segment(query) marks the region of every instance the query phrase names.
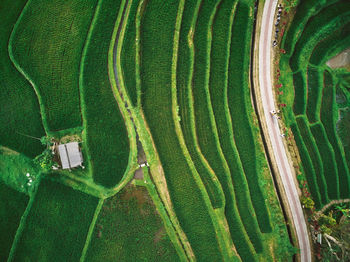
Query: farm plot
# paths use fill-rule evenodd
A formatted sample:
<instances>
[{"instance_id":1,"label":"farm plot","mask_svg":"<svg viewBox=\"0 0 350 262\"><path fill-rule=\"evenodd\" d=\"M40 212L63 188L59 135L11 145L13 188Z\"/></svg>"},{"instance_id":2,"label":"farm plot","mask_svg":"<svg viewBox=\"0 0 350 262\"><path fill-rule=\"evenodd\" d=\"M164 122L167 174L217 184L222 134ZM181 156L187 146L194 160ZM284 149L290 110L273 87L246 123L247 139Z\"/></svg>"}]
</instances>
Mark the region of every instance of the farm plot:
<instances>
[{"instance_id":1,"label":"farm plot","mask_svg":"<svg viewBox=\"0 0 350 262\"><path fill-rule=\"evenodd\" d=\"M233 18L236 14L235 10L236 4L234 1L222 1L218 7L213 19L213 26L204 24L206 16L201 13L198 16L203 18L198 20L197 29L194 35L195 58L193 89L193 98L195 107L196 121L198 128L197 136L199 140L202 150L218 177L224 190L226 198L226 207L225 212L229 225L232 238L238 252L244 259L251 260L250 256L255 253L249 250L249 241L251 241L257 253L262 251L261 235L252 204L250 200L249 190L244 176L242 167L238 157L236 148L231 148L230 137L233 142L232 132L231 136L227 136L228 131L232 131L227 124L226 119L228 113L227 98L225 91L227 91L227 75L229 55L229 48ZM246 231L243 235L236 233L243 230ZM208 49L202 48L208 44ZM224 151L228 145L229 151ZM228 140L222 141L224 137ZM241 226L243 221L244 228ZM248 238L244 234L247 234Z\"/></svg>"},{"instance_id":2,"label":"farm plot","mask_svg":"<svg viewBox=\"0 0 350 262\"><path fill-rule=\"evenodd\" d=\"M182 142L178 136L172 112L172 102L171 78L173 41L176 16L178 9L179 1L154 1L147 3L141 23L141 83L142 91L141 104L163 167L170 195L180 223L190 242L193 250L198 260L204 260L210 257L214 261L223 260L210 212L212 212L208 205L209 199L190 158L184 155ZM154 21L162 21L162 23L154 23Z\"/></svg>"},{"instance_id":3,"label":"farm plot","mask_svg":"<svg viewBox=\"0 0 350 262\"><path fill-rule=\"evenodd\" d=\"M23 226L23 230L14 249L13 258L14 261L48 261L53 258L64 261L79 261L85 242L90 224L94 214L98 199L58 183L43 178L34 197L30 202L30 210Z\"/></svg>"},{"instance_id":4,"label":"farm plot","mask_svg":"<svg viewBox=\"0 0 350 262\"><path fill-rule=\"evenodd\" d=\"M106 187L112 187L118 183L122 178L128 164L129 150L129 143L124 121L112 92L109 80L108 71L108 52L114 26L118 13L120 5L120 1L114 0L99 0L98 7L95 16L84 51L84 56L82 60L80 80L80 85L82 97L82 110L85 132L84 134L92 169L94 181Z\"/></svg>"},{"instance_id":5,"label":"farm plot","mask_svg":"<svg viewBox=\"0 0 350 262\"><path fill-rule=\"evenodd\" d=\"M300 3L293 21L284 38L285 48L290 48L291 56L286 55L281 58L288 61L293 73L292 77L295 91L293 109L294 116L290 119L292 131L295 137L310 190L319 209L331 199L346 198L349 188L349 171L344 160L344 152L338 137L335 126L338 112L335 96L335 85L332 81L332 75L326 70L324 63L344 46L346 42L347 32L349 31L350 5L348 1L324 1L306 10L302 10L306 2ZM307 19L303 19L300 14L307 14ZM286 114L287 119L291 116Z\"/></svg>"},{"instance_id":6,"label":"farm plot","mask_svg":"<svg viewBox=\"0 0 350 262\"><path fill-rule=\"evenodd\" d=\"M105 200L96 223L91 239L90 245L88 249L85 261L127 261L131 259L134 261L178 261L178 257L174 248L166 232L160 217L145 187L138 186L136 187L130 184L119 193L112 197Z\"/></svg>"},{"instance_id":7,"label":"farm plot","mask_svg":"<svg viewBox=\"0 0 350 262\"><path fill-rule=\"evenodd\" d=\"M9 47L12 60L16 66L32 83L38 96L44 124L46 131L54 131L76 127L82 124L80 111L79 88L79 74L81 57L83 48L97 0L88 1L78 0L79 1L65 0L52 1L36 0L38 1L29 0L17 22L10 40Z\"/></svg>"},{"instance_id":8,"label":"farm plot","mask_svg":"<svg viewBox=\"0 0 350 262\"><path fill-rule=\"evenodd\" d=\"M259 185L259 172L261 164L264 163L264 156L257 144L258 138L253 129L252 122L253 111L250 98L249 89L249 61L251 32L253 23L252 10L254 5L252 1L242 1L237 5L232 30L232 35L230 51L230 59L228 71L228 103L232 122L232 126L234 137L243 168L248 184L252 201L261 232L272 232L264 195Z\"/></svg>"},{"instance_id":9,"label":"farm plot","mask_svg":"<svg viewBox=\"0 0 350 262\"><path fill-rule=\"evenodd\" d=\"M339 188L340 198L345 198L349 196L350 189L349 186L349 179L350 177L348 168L344 158L344 152L336 132L336 128L335 123L337 118L336 113L335 88L335 83L333 83L332 75L328 71L324 71L324 84L322 100L321 109L321 121L325 129L328 138L333 148L335 155L337 165L338 169L339 181Z\"/></svg>"},{"instance_id":10,"label":"farm plot","mask_svg":"<svg viewBox=\"0 0 350 262\"><path fill-rule=\"evenodd\" d=\"M8 256L18 227L20 223L21 216L22 216L26 208L29 199L28 196L15 190L11 188L6 185L0 180L0 261L7 261Z\"/></svg>"},{"instance_id":11,"label":"farm plot","mask_svg":"<svg viewBox=\"0 0 350 262\"><path fill-rule=\"evenodd\" d=\"M0 83L0 102L1 106L0 115L0 145L8 147L16 151L21 152L30 157L34 157L42 152L43 148L39 140L28 137L27 135L40 138L45 135L40 114L40 110L38 100L32 87L16 69L13 65L8 54L8 43L12 29L24 6L27 1L14 1L7 0L0 3L0 15L1 19L0 28Z\"/></svg>"},{"instance_id":12,"label":"farm plot","mask_svg":"<svg viewBox=\"0 0 350 262\"><path fill-rule=\"evenodd\" d=\"M185 141L193 162L200 176L207 191L212 204L214 208L219 208L224 207L225 201L221 186L213 170L211 169L199 148L194 119L193 105L191 84L193 75L193 70L194 50L193 45L189 46L188 39L190 30L195 31L195 24L198 16L198 12L201 7L200 1L186 1L185 3L181 26L179 42L177 77L177 99L178 99L180 122Z\"/></svg>"}]
</instances>

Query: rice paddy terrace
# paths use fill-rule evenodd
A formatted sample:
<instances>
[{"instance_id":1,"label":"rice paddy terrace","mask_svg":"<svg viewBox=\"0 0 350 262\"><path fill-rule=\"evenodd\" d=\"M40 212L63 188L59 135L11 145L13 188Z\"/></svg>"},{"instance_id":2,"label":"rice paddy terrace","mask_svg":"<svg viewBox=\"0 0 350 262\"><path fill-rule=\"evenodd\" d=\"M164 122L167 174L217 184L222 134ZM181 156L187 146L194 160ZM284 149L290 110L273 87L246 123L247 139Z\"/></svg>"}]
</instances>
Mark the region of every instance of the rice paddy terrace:
<instances>
[{"instance_id":1,"label":"rice paddy terrace","mask_svg":"<svg viewBox=\"0 0 350 262\"><path fill-rule=\"evenodd\" d=\"M255 18L260 16L264 3L251 0L91 0L2 0L0 4L0 103L0 261L292 261L297 251L295 239L288 228L267 160L256 113L252 104L251 55L254 50ZM285 124L291 127L300 153L303 173L317 208L321 208L332 200L349 198L350 184L350 146L346 131L349 125L349 78L347 69L332 69L325 64L328 60L348 47L349 3L343 0L316 1L308 0L300 3L279 48L287 50L280 58L281 81L286 90L279 100L288 101L284 112ZM83 165L72 169L63 169L63 157L57 145L73 143L78 144ZM66 156L70 167L74 160L66 145Z\"/></svg>"},{"instance_id":2,"label":"rice paddy terrace","mask_svg":"<svg viewBox=\"0 0 350 262\"><path fill-rule=\"evenodd\" d=\"M321 208L332 200L349 198L350 194L349 157L349 147L345 130L349 130L347 118L349 106L349 72L346 66L342 68L328 67L327 61L350 46L349 32L350 6L348 1L305 1L296 8L293 21L282 40L282 47L286 53L281 55L280 65L281 73L281 82L287 91L280 98L287 103L286 116L286 121L291 128L300 154L302 172L305 174L306 180L317 209Z\"/></svg>"}]
</instances>

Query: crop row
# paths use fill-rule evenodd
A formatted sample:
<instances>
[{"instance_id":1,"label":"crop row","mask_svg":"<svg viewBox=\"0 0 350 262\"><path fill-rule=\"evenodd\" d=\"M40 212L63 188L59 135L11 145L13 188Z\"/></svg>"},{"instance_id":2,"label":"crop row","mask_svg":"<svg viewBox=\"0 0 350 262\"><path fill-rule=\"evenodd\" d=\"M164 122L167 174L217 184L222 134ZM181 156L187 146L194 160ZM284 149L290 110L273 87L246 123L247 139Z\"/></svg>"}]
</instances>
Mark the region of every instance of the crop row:
<instances>
[{"instance_id":1,"label":"crop row","mask_svg":"<svg viewBox=\"0 0 350 262\"><path fill-rule=\"evenodd\" d=\"M312 133L314 138L322 160L324 171L324 175L327 186L327 192L330 199L339 199L339 190L338 171L336 166L336 162L335 155L333 149L328 140L326 133L322 124L318 123L310 127Z\"/></svg>"},{"instance_id":2,"label":"crop row","mask_svg":"<svg viewBox=\"0 0 350 262\"><path fill-rule=\"evenodd\" d=\"M40 106L42 107L42 115L45 127L47 131L55 131L80 126L82 124L80 111L79 90L79 75L81 55L87 34L94 11L96 0L92 1L71 1L59 0L54 2L41 0L35 1L30 0L22 12L18 20L11 37L9 46L13 61L22 72L33 84L39 97Z\"/></svg>"},{"instance_id":3,"label":"crop row","mask_svg":"<svg viewBox=\"0 0 350 262\"><path fill-rule=\"evenodd\" d=\"M249 91L249 68L251 31L253 22L252 2L248 3L240 2L236 10L236 14L233 22L230 52L230 59L228 71L228 102L230 114L232 121L232 126L234 137L238 151L243 167L248 184L252 201L261 232L271 232L271 226L264 196L258 182L259 180L259 174L258 163L265 161L263 156L258 150L256 144L258 138L253 130L252 123L252 108Z\"/></svg>"},{"instance_id":4,"label":"crop row","mask_svg":"<svg viewBox=\"0 0 350 262\"><path fill-rule=\"evenodd\" d=\"M147 3L141 23L141 85L142 89L141 104L163 167L171 199L180 223L190 242L193 250L198 260L202 260L209 257L213 260L223 260L210 212L210 208L204 194L204 187L200 186L199 177L191 163L191 159L184 155L177 132L173 116L173 105L171 85L172 77L173 38L179 3L178 1L155 1ZM162 23L155 23L155 21L162 21Z\"/></svg>"},{"instance_id":5,"label":"crop row","mask_svg":"<svg viewBox=\"0 0 350 262\"><path fill-rule=\"evenodd\" d=\"M237 41L237 36L231 34L233 23L237 22L235 17L240 15L242 3L232 3L232 1L223 1L214 19L212 38L212 45L210 55L209 94L211 101L212 108L215 119L215 125L211 128L217 132L216 136L218 136L223 156L227 163L228 169L226 172L228 178L223 187L229 189L234 186L228 193L233 195L228 202L226 216L229 222L232 237L236 247L242 258L248 260L247 253L249 250L244 238L240 237L238 238L233 225L236 222L230 217L232 206L236 204L245 229L250 240L257 253L261 253L263 248L262 238L255 212L252 204L249 187L243 169L239 154L234 140L230 114L229 111L227 94L228 82L228 75L232 73L228 69L230 58L230 49L232 41Z\"/></svg>"},{"instance_id":6,"label":"crop row","mask_svg":"<svg viewBox=\"0 0 350 262\"><path fill-rule=\"evenodd\" d=\"M307 66L307 96L306 113L308 120L310 123L314 123L319 120L319 110L321 97L322 93L322 89L323 71L318 69L311 66Z\"/></svg>"},{"instance_id":7,"label":"crop row","mask_svg":"<svg viewBox=\"0 0 350 262\"><path fill-rule=\"evenodd\" d=\"M119 9L120 1L112 0L100 0L98 6L85 48L81 66L80 82L82 106L82 111L85 131L84 135L93 174L94 181L97 183L107 187L111 187L117 184L122 178L128 162L129 152L129 143L124 121L112 92L109 80L108 71L107 59L110 41Z\"/></svg>"},{"instance_id":8,"label":"crop row","mask_svg":"<svg viewBox=\"0 0 350 262\"><path fill-rule=\"evenodd\" d=\"M0 261L7 261L8 256L18 227L19 226L21 217L25 210L28 202L28 196L13 189L4 184L0 177L0 232Z\"/></svg>"},{"instance_id":9,"label":"crop row","mask_svg":"<svg viewBox=\"0 0 350 262\"><path fill-rule=\"evenodd\" d=\"M14 261L22 261L26 260L37 261L43 261L55 258L65 261L70 260L78 261L81 255L92 218L93 218L98 201L98 199L86 194L76 191L71 188L47 179L42 179L35 195L31 200L29 204L30 208L25 220L21 221L23 227L17 241L12 257Z\"/></svg>"},{"instance_id":10,"label":"crop row","mask_svg":"<svg viewBox=\"0 0 350 262\"><path fill-rule=\"evenodd\" d=\"M37 97L32 87L29 83L16 69L13 65L7 52L8 48L7 44L9 40L12 28L24 6L26 1L15 1L7 0L2 3L3 7L0 10L1 23L0 38L0 76L1 80L0 85L0 102L1 106L0 115L0 144L14 150L25 154L30 157L34 157L42 152L43 148L40 141L27 136L39 137L39 138L45 134L40 115L40 110Z\"/></svg>"},{"instance_id":11,"label":"crop row","mask_svg":"<svg viewBox=\"0 0 350 262\"><path fill-rule=\"evenodd\" d=\"M316 66L325 63L325 58L329 57L326 55L330 50L330 46L334 46L334 43L339 43L345 38L349 35L350 29L350 23L348 23L343 26L337 30L332 33L331 35L319 42L315 48L313 49L311 57L309 62Z\"/></svg>"},{"instance_id":12,"label":"crop row","mask_svg":"<svg viewBox=\"0 0 350 262\"><path fill-rule=\"evenodd\" d=\"M179 112L178 113L181 120L180 124L184 135L185 142L191 156L193 162L200 176L207 191L212 204L214 208L221 208L225 206L225 200L220 183L204 157L199 147L196 135L196 126L194 122L194 114L192 88L193 67L194 63L194 47L188 45L188 35L190 29L195 34L195 23L197 20L200 2L186 1L182 18L181 28L179 40L177 79L177 96L179 108Z\"/></svg>"},{"instance_id":13,"label":"crop row","mask_svg":"<svg viewBox=\"0 0 350 262\"><path fill-rule=\"evenodd\" d=\"M335 86L331 75L328 71L324 71L324 84L322 97L321 110L321 121L324 127L327 134L328 139L333 148L337 165L339 178L339 186L340 198L348 198L350 190L349 185L350 176L348 167L344 159L344 152L338 137L336 133L336 129L335 125L337 117L335 95Z\"/></svg>"},{"instance_id":14,"label":"crop row","mask_svg":"<svg viewBox=\"0 0 350 262\"><path fill-rule=\"evenodd\" d=\"M290 56L293 53L294 47L302 33L304 28L306 24L310 18L318 13L322 8L326 8L327 6L337 2L340 0L310 0L308 1L300 1L297 7L296 12L293 19L293 22L288 29L286 35L283 40L283 47Z\"/></svg>"}]
</instances>

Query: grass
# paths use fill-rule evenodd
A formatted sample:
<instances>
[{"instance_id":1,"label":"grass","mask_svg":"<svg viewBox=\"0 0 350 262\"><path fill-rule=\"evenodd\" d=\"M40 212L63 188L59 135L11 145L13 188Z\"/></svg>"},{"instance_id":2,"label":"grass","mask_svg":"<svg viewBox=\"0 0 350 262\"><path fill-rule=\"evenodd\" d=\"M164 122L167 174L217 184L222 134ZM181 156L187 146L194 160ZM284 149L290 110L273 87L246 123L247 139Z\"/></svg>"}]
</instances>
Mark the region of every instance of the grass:
<instances>
[{"instance_id":1,"label":"grass","mask_svg":"<svg viewBox=\"0 0 350 262\"><path fill-rule=\"evenodd\" d=\"M263 156L256 145L258 139L252 125L252 108L249 90L249 69L251 31L253 23L252 11L253 7L253 2L245 3L241 2L237 7L233 25L230 52L230 59L228 72L230 72L228 79L228 101L232 124L233 134L248 184L252 201L261 232L271 232L271 227L269 217L262 190L259 185L259 165L265 161Z\"/></svg>"},{"instance_id":2,"label":"grass","mask_svg":"<svg viewBox=\"0 0 350 262\"><path fill-rule=\"evenodd\" d=\"M299 130L302 137L307 150L313 164L314 169L315 171L318 188L321 198L321 204L325 204L329 202L327 191L327 186L326 182L324 178L324 170L322 161L319 150L318 149L315 141L309 128L307 120L303 117L297 117L296 119Z\"/></svg>"},{"instance_id":3,"label":"grass","mask_svg":"<svg viewBox=\"0 0 350 262\"><path fill-rule=\"evenodd\" d=\"M212 106L221 147L229 168L229 175L232 179L227 179L226 183L230 183L230 185L225 185L225 188L234 187L233 193L236 197L226 197L231 201L227 201L226 214L229 224L231 230L231 234L238 252L243 258L248 256L244 253L249 251L246 241L242 235L236 233L240 224L240 216L250 239L257 251L262 251L262 241L259 227L251 200L247 181L243 169L233 136L233 132L229 113L227 95L227 89L229 54L231 31L232 22L236 14L235 3L230 1L223 1L220 5L213 24L213 38L211 51L209 88ZM235 209L232 206L237 204L239 214L234 213ZM234 217L234 214L238 216L238 218Z\"/></svg>"},{"instance_id":4,"label":"grass","mask_svg":"<svg viewBox=\"0 0 350 262\"><path fill-rule=\"evenodd\" d=\"M179 42L177 78L177 96L179 107L179 112L178 112L181 122L180 122L185 141L193 162L201 177L201 179L205 187L214 208L220 208L225 206L225 200L220 183L215 174L208 164L199 148L194 119L192 93L190 84L193 74L193 56L194 54L193 45L189 46L188 41L189 31L192 30L192 37L195 30L194 26L197 20L198 14L200 7L200 2L186 1L185 4L181 27Z\"/></svg>"},{"instance_id":5,"label":"grass","mask_svg":"<svg viewBox=\"0 0 350 262\"><path fill-rule=\"evenodd\" d=\"M172 111L171 74L172 64L173 36L178 5L178 1L155 1L147 3L141 23L141 81L142 91L141 104L163 167L170 196L180 223L190 242L193 250L198 260L204 260L209 258L214 261L223 259L219 248L214 227L202 189L198 187L198 181L189 164L190 160L185 157L176 132ZM154 21L162 21L162 23L154 23Z\"/></svg>"},{"instance_id":6,"label":"grass","mask_svg":"<svg viewBox=\"0 0 350 262\"><path fill-rule=\"evenodd\" d=\"M108 71L108 61L107 59L110 41L119 10L120 5L120 1L112 0L100 0L98 4L98 11L95 16L84 51L84 56L81 67L80 84L82 95L82 109L85 131L84 135L85 137L84 141L87 148L93 174L93 178L95 182L109 188L114 186L122 179L128 163L129 153L129 142L124 121L112 91L109 80Z\"/></svg>"},{"instance_id":7,"label":"grass","mask_svg":"<svg viewBox=\"0 0 350 262\"><path fill-rule=\"evenodd\" d=\"M340 141L336 133L335 125L337 117L335 97L335 87L333 82L332 75L328 71L324 71L324 79L321 109L321 121L325 129L329 141L332 146L334 151L337 164L339 179L339 186L340 198L347 198L349 195L349 170L347 166L344 158L344 154L342 150Z\"/></svg>"},{"instance_id":8,"label":"grass","mask_svg":"<svg viewBox=\"0 0 350 262\"><path fill-rule=\"evenodd\" d=\"M18 227L20 222L21 217L25 210L28 203L28 196L15 190L11 188L6 185L0 180L0 233L0 261L7 261L8 255Z\"/></svg>"},{"instance_id":9,"label":"grass","mask_svg":"<svg viewBox=\"0 0 350 262\"><path fill-rule=\"evenodd\" d=\"M330 199L339 199L339 186L338 173L335 156L333 149L328 140L326 133L322 124L318 123L310 127L312 133L316 143L319 152L321 157L324 169L324 176L326 181L327 187L327 192Z\"/></svg>"},{"instance_id":10,"label":"grass","mask_svg":"<svg viewBox=\"0 0 350 262\"><path fill-rule=\"evenodd\" d=\"M306 110L307 91L306 86L305 74L302 70L292 75L294 76L293 77L294 94L294 98L293 111L295 115L300 115L305 114Z\"/></svg>"},{"instance_id":11,"label":"grass","mask_svg":"<svg viewBox=\"0 0 350 262\"><path fill-rule=\"evenodd\" d=\"M49 1L41 0L35 1L29 0L15 27L11 37L9 47L12 60L16 66L33 85L39 97L44 126L47 131L55 131L80 126L82 125L80 110L79 91L79 74L81 57L83 48L92 17L95 9L96 0L88 1L79 0L77 1L67 0Z\"/></svg>"},{"instance_id":12,"label":"grass","mask_svg":"<svg viewBox=\"0 0 350 262\"><path fill-rule=\"evenodd\" d=\"M22 222L24 227L13 254L13 261L48 261L54 258L61 261L79 261L90 224L94 214L98 199L58 183L52 182L48 179L42 179L33 200L26 220Z\"/></svg>"},{"instance_id":13,"label":"grass","mask_svg":"<svg viewBox=\"0 0 350 262\"><path fill-rule=\"evenodd\" d=\"M340 42L350 34L350 23L348 23L336 31L335 31L329 36L318 43L313 50L309 62L310 63L314 65L320 65L324 63L325 57L329 57L324 54L327 54L330 49L329 47L333 45L334 43L338 43Z\"/></svg>"},{"instance_id":14,"label":"grass","mask_svg":"<svg viewBox=\"0 0 350 262\"><path fill-rule=\"evenodd\" d=\"M20 192L27 194L31 193L33 187L28 187L26 183L30 180L26 176L27 172L31 175L31 179L37 178L40 172L40 168L34 164L33 160L24 155L19 153L0 146L0 181L3 181L4 183Z\"/></svg>"},{"instance_id":15,"label":"grass","mask_svg":"<svg viewBox=\"0 0 350 262\"><path fill-rule=\"evenodd\" d=\"M320 103L322 92L323 71L318 69L311 66L308 66L307 71L307 91L308 89L307 98L306 113L309 123L314 123L320 120Z\"/></svg>"},{"instance_id":16,"label":"grass","mask_svg":"<svg viewBox=\"0 0 350 262\"><path fill-rule=\"evenodd\" d=\"M0 144L22 153L29 157L33 158L41 153L44 149L39 140L28 137L27 135L39 138L45 135L40 114L40 110L37 97L32 87L16 69L13 65L8 54L8 43L12 29L26 2L27 1L14 1L7 0L0 3L0 17L2 17L0 31L0 80L0 102L1 106L0 115Z\"/></svg>"},{"instance_id":17,"label":"grass","mask_svg":"<svg viewBox=\"0 0 350 262\"><path fill-rule=\"evenodd\" d=\"M119 193L112 197L105 200L103 205L93 232L91 241L85 261L113 261L117 260L122 261L126 261L130 260L137 261L178 261L178 257L174 248L166 232L161 219L145 187L129 185Z\"/></svg>"},{"instance_id":18,"label":"grass","mask_svg":"<svg viewBox=\"0 0 350 262\"><path fill-rule=\"evenodd\" d=\"M138 102L139 90L137 90L136 79L136 22L137 10L140 0L133 0L131 6L129 16L126 27L125 34L124 43L122 49L121 56L122 68L125 81L125 87L128 93L130 99L132 103L132 105L136 106Z\"/></svg>"},{"instance_id":19,"label":"grass","mask_svg":"<svg viewBox=\"0 0 350 262\"><path fill-rule=\"evenodd\" d=\"M302 135L301 134L298 128L297 124L293 123L290 126L290 127L294 136L295 141L299 151L299 153L305 174L310 192L312 196L315 203L315 207L318 209L322 206L320 193L318 187L315 170L307 149L303 141Z\"/></svg>"}]
</instances>

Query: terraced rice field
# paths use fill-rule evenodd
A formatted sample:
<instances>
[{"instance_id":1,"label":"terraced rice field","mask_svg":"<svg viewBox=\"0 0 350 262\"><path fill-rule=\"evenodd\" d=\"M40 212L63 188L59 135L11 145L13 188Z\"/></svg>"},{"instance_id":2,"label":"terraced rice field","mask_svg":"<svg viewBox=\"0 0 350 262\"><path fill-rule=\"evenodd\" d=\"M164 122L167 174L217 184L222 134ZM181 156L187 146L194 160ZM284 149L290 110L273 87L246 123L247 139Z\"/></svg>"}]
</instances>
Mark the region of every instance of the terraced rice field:
<instances>
[{"instance_id":1,"label":"terraced rice field","mask_svg":"<svg viewBox=\"0 0 350 262\"><path fill-rule=\"evenodd\" d=\"M336 199L349 198L350 180L349 167L346 160L347 148L340 139L340 135L336 126L341 123L338 117L341 106L336 99L336 94L340 91L337 83L350 73L343 69L330 68L325 64L328 60L349 46L349 33L350 5L348 1L334 1L301 1L295 10L294 17L282 40L282 47L286 52L281 58L280 62L281 72L290 72L281 76L281 83L288 88L295 88L292 103L286 109L286 120L291 127L298 147L304 172L311 192L317 208L320 208L331 200ZM289 96L290 91L285 90L286 95L281 97L281 101ZM350 90L345 88L345 93ZM349 106L345 102L344 107Z\"/></svg>"},{"instance_id":2,"label":"terraced rice field","mask_svg":"<svg viewBox=\"0 0 350 262\"><path fill-rule=\"evenodd\" d=\"M47 261L54 257L61 261L270 261L292 260L293 249L265 155L254 109L252 105L250 72L255 10L254 0L153 0L128 0L56 1L29 0L0 4L0 13L7 17L0 22L1 65L7 70L0 70L0 101L7 106L0 113L0 126L0 170L6 170L6 176L0 178L18 189L6 206L0 205L0 219L13 218L6 229L0 227L1 235L11 240L6 246L0 240L0 251L11 261ZM323 113L326 104L335 102L323 100L321 91L315 93L312 103L307 107L301 102L299 121L294 123L296 130L300 130L299 144L304 145L304 133L310 137L304 151L313 174L308 176L315 181L313 191L320 195L319 206L340 192L328 189L341 183L329 184L328 170L340 171L338 163L325 167L313 135L330 142L321 148L333 153L334 158L344 153L335 151L332 142L340 143L333 124L334 141L330 140L329 127L321 121L336 116ZM46 133L58 141L78 139L84 158L85 169L80 167L72 170L45 170L31 160L45 149L39 141ZM320 83L325 77L331 82L335 79L317 69L309 80L301 73L299 81L307 83ZM34 185L25 190L18 181L29 181L27 171L35 175ZM5 201L12 190L1 183L0 201ZM139 164L145 167L139 171L132 177ZM309 117L316 120L311 127L308 122ZM299 96L305 99L308 92L304 91ZM311 146L315 155L308 154ZM335 24L345 21L339 18Z\"/></svg>"}]
</instances>

